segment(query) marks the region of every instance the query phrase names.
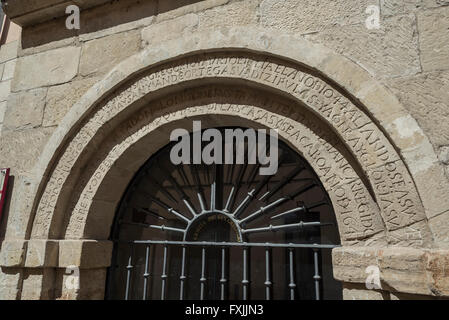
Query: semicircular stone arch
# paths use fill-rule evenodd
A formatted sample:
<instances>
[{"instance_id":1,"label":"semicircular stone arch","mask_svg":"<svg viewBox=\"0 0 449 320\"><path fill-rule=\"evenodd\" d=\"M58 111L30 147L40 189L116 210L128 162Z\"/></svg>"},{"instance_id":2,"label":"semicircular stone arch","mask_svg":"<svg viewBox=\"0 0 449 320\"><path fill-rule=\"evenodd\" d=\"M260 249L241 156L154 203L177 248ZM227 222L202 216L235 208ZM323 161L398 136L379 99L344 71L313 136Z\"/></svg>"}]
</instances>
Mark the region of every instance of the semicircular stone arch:
<instances>
[{"instance_id":1,"label":"semicircular stone arch","mask_svg":"<svg viewBox=\"0 0 449 320\"><path fill-rule=\"evenodd\" d=\"M229 49L218 52L194 52L181 58L156 65L131 78L116 91L96 102L69 130L72 135L58 136L51 139L61 139L60 152L54 161L51 170L47 169L47 180L40 184L40 190L35 201L35 213L31 238L61 238L85 238L89 217L107 210L96 207L107 200L98 197L96 191L105 177L109 179L118 174L118 170L111 170L120 159L126 159L129 170L133 172L132 157L120 157L121 153L134 155L136 166L150 155L138 147L140 140L150 136L152 141L157 141L154 131L168 142L169 130L179 125L179 121L186 120L185 107L176 93L183 89L188 90L206 84L232 84L255 89L285 97L295 102L264 107L264 101L254 101L241 105L241 110L245 109L247 114L238 113L234 116L266 127L278 129L281 136L306 157L318 173L324 158L330 163L324 167L341 172L346 189L344 193L332 188L332 180L322 174L321 177L336 206L339 202L344 204L342 209L336 209L339 226L345 240L362 239L385 232L387 240L390 244L422 246L430 243L432 238L428 229L425 212L411 175L396 149L368 112L343 90L316 72L297 63L271 55L243 50ZM307 139L294 129L303 127L303 132L315 125L311 118L316 118L328 128L328 135L343 145L339 154L345 160L341 164L326 149L326 144L312 156L305 151ZM106 158L93 171L93 175L83 178L83 171L92 160L94 155L104 145L111 146ZM226 103L215 102L216 109L197 104L199 114L192 113L189 117L207 115L212 119L214 114L226 114L230 111L220 111ZM120 135L109 144L105 142L114 130ZM154 112L159 109L162 113L157 124ZM136 116L116 130L125 118ZM309 137L309 141L318 144L317 138ZM414 232L413 236L407 233L409 226ZM207 119L208 125L213 127L213 120ZM170 108L179 108L173 113L169 113ZM76 184L81 191L73 192ZM353 162L353 167L344 165ZM301 113L301 107L308 111ZM325 142L332 144L332 138ZM355 185L350 183L356 179Z\"/></svg>"}]
</instances>

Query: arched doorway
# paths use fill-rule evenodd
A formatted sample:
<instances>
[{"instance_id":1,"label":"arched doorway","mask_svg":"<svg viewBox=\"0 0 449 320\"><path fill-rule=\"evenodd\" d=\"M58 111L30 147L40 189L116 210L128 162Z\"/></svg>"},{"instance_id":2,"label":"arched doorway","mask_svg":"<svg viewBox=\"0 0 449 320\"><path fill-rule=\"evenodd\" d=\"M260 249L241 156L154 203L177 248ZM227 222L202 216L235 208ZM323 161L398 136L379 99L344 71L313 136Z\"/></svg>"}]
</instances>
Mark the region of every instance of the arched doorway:
<instances>
[{"instance_id":1,"label":"arched doorway","mask_svg":"<svg viewBox=\"0 0 449 320\"><path fill-rule=\"evenodd\" d=\"M341 284L333 279L331 249L339 245L340 241L334 212L328 195L316 174L307 161L285 143L279 140L278 169L275 175L260 175L260 164L251 164L247 158L256 149L245 140L244 147L245 158L243 164L172 164L169 154L175 143L168 144L151 157L140 169L128 187L119 207L113 228L112 239L115 244L112 263L108 275L107 298L112 299L333 299L340 299L342 294ZM244 131L248 128L219 128L220 132L239 130ZM237 147L233 145L234 156Z\"/></svg>"}]
</instances>

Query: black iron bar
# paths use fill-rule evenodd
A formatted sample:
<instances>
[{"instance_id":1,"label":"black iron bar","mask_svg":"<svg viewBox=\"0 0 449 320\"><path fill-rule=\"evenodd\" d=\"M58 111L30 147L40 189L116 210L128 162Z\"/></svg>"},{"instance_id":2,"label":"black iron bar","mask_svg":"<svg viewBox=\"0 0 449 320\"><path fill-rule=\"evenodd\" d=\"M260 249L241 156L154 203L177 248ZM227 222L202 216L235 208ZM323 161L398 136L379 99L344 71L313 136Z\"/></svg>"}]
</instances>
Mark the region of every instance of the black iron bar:
<instances>
[{"instance_id":1,"label":"black iron bar","mask_svg":"<svg viewBox=\"0 0 449 320\"><path fill-rule=\"evenodd\" d=\"M319 254L317 249L313 249L314 255L314 268L315 274L313 278L315 282L315 294L316 300L320 300L320 291L319 291L321 276L319 275L318 254Z\"/></svg>"},{"instance_id":2,"label":"black iron bar","mask_svg":"<svg viewBox=\"0 0 449 320\"><path fill-rule=\"evenodd\" d=\"M231 242L210 242L204 241L200 242L190 241L176 241L154 240L137 240L133 241L117 241L120 243L143 244L156 244L165 245L180 246L184 245L189 246L214 247L218 246L235 247L259 247L282 248L302 248L331 249L335 248L340 247L339 245L323 244L299 244L291 243L287 244L273 243L253 243Z\"/></svg>"},{"instance_id":3,"label":"black iron bar","mask_svg":"<svg viewBox=\"0 0 449 320\"><path fill-rule=\"evenodd\" d=\"M295 290L296 288L294 270L294 250L293 248L289 248L289 261L290 277L290 281L289 285L290 291L290 300L295 300Z\"/></svg>"},{"instance_id":4,"label":"black iron bar","mask_svg":"<svg viewBox=\"0 0 449 320\"><path fill-rule=\"evenodd\" d=\"M130 253L128 259L128 265L126 266L127 272L127 276L125 294L125 300L129 300L130 287L132 270L134 268L132 264L133 254L134 245L132 243L130 246Z\"/></svg>"},{"instance_id":5,"label":"black iron bar","mask_svg":"<svg viewBox=\"0 0 449 320\"><path fill-rule=\"evenodd\" d=\"M202 262L201 269L200 288L200 300L204 300L205 293L206 277L206 273L205 275L206 269L206 248L204 245L202 248Z\"/></svg>"},{"instance_id":6,"label":"black iron bar","mask_svg":"<svg viewBox=\"0 0 449 320\"><path fill-rule=\"evenodd\" d=\"M123 221L120 223L124 224L133 225L148 228L157 229L165 232L166 231L175 232L184 234L186 231L187 230L177 228L169 227L168 227L164 225L152 225L143 223L139 223Z\"/></svg>"},{"instance_id":7,"label":"black iron bar","mask_svg":"<svg viewBox=\"0 0 449 320\"><path fill-rule=\"evenodd\" d=\"M167 219L161 216L156 212L148 208L134 208L137 210L141 211L146 214L153 217L158 219L159 220L165 220Z\"/></svg>"},{"instance_id":8,"label":"black iron bar","mask_svg":"<svg viewBox=\"0 0 449 320\"><path fill-rule=\"evenodd\" d=\"M222 255L221 274L220 285L221 283L221 300L225 300L225 292L227 280L226 277L226 268L225 270L226 263L226 247L223 246L221 250Z\"/></svg>"},{"instance_id":9,"label":"black iron bar","mask_svg":"<svg viewBox=\"0 0 449 320\"><path fill-rule=\"evenodd\" d=\"M266 300L271 300L271 287L272 285L270 271L271 257L270 250L271 250L268 246L265 250L265 254L266 278L265 284L264 282L266 289Z\"/></svg>"},{"instance_id":10,"label":"black iron bar","mask_svg":"<svg viewBox=\"0 0 449 320\"><path fill-rule=\"evenodd\" d=\"M249 287L248 270L248 249L250 249L246 246L244 247L243 248L243 277L242 281L243 291L243 300L248 300Z\"/></svg>"},{"instance_id":11,"label":"black iron bar","mask_svg":"<svg viewBox=\"0 0 449 320\"><path fill-rule=\"evenodd\" d=\"M185 292L184 287L185 289L185 284L186 276L185 272L186 256L186 246L182 246L182 258L181 267L180 286L180 300L184 300L184 296Z\"/></svg>"},{"instance_id":12,"label":"black iron bar","mask_svg":"<svg viewBox=\"0 0 449 320\"><path fill-rule=\"evenodd\" d=\"M248 193L246 197L237 208L235 211L233 215L237 218L241 213L243 213L246 208L254 197L255 188Z\"/></svg>"},{"instance_id":13,"label":"black iron bar","mask_svg":"<svg viewBox=\"0 0 449 320\"><path fill-rule=\"evenodd\" d=\"M150 275L149 270L149 265L150 247L152 245L148 245L146 246L145 261L145 270L143 276L144 277L143 300L146 300L147 298L148 283Z\"/></svg>"},{"instance_id":14,"label":"black iron bar","mask_svg":"<svg viewBox=\"0 0 449 320\"><path fill-rule=\"evenodd\" d=\"M333 225L333 223L310 222L304 222L300 221L302 222L292 224L280 225L273 226L273 225L266 227L247 229L243 229L241 230L242 234L246 234L264 232L270 231L271 232L276 232L282 230L303 229L303 228L312 227L318 227L330 225Z\"/></svg>"},{"instance_id":15,"label":"black iron bar","mask_svg":"<svg viewBox=\"0 0 449 320\"><path fill-rule=\"evenodd\" d=\"M161 300L165 300L166 290L166 282L168 277L167 272L167 256L168 246L166 245L164 245L163 264L161 279L162 284L161 285Z\"/></svg>"},{"instance_id":16,"label":"black iron bar","mask_svg":"<svg viewBox=\"0 0 449 320\"><path fill-rule=\"evenodd\" d=\"M306 168L301 164L299 166L294 169L286 176L280 181L272 188L271 188L269 192L265 193L259 200L263 200L265 198L268 200L293 179L295 177Z\"/></svg>"}]
</instances>

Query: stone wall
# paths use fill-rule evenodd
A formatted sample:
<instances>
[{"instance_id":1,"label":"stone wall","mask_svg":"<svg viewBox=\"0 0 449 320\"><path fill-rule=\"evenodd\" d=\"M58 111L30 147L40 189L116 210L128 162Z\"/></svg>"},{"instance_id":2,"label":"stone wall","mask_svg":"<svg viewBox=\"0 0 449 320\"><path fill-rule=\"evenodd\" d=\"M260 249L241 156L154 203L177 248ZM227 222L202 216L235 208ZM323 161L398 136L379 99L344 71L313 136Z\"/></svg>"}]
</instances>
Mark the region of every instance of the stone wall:
<instances>
[{"instance_id":1,"label":"stone wall","mask_svg":"<svg viewBox=\"0 0 449 320\"><path fill-rule=\"evenodd\" d=\"M21 40L2 46L0 50L0 167L10 167L13 178L13 191L8 202L8 208L13 207L24 198L16 191L21 184L26 185L46 143L73 105L95 84L107 76L109 72L123 61L147 48L155 47L169 40L194 35L204 31L237 26L257 27L303 37L309 41L326 47L358 64L396 95L428 137L446 172L440 174L440 179L428 179L427 188L436 192L435 201L444 196L440 181L448 179L449 175L449 52L449 1L441 0L333 0L316 2L307 0L188 0L178 1L156 0L119 0L81 11L81 30L69 30L65 29L65 17L24 27ZM18 274L11 268L0 273L0 283L11 289L3 292L3 297L20 297L20 288L14 288ZM380 29L369 30L365 24L368 15L365 11L369 5L378 5L381 10ZM449 219L449 208L432 214L433 224L436 228ZM22 231L6 230L7 215L0 229L0 237L21 238L25 236ZM348 286L344 289L347 297L366 295L361 288ZM406 121L395 124L407 136L408 125ZM36 275L28 280L38 283L40 278ZM439 240L449 243L449 231L447 238ZM439 234L444 236L446 230L440 230Z\"/></svg>"}]
</instances>

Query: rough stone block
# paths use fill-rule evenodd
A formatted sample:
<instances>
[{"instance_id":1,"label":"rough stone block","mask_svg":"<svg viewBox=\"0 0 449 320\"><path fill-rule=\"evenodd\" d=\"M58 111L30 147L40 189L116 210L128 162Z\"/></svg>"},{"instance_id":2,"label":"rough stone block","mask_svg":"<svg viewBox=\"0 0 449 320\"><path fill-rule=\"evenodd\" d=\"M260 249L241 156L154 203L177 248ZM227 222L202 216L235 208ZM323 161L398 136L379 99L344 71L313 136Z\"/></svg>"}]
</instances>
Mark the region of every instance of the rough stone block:
<instances>
[{"instance_id":1,"label":"rough stone block","mask_svg":"<svg viewBox=\"0 0 449 320\"><path fill-rule=\"evenodd\" d=\"M93 79L86 78L78 81L74 81L66 84L50 87L47 94L44 114L43 119L43 127L58 125L62 119L73 105L74 105L89 88L99 80L95 78Z\"/></svg>"},{"instance_id":2,"label":"rough stone block","mask_svg":"<svg viewBox=\"0 0 449 320\"><path fill-rule=\"evenodd\" d=\"M130 56L139 51L140 45L140 32L136 30L132 31L116 34L87 42L83 45L82 53L80 63L80 74L84 76L95 74L103 74L111 70L116 65Z\"/></svg>"},{"instance_id":3,"label":"rough stone block","mask_svg":"<svg viewBox=\"0 0 449 320\"><path fill-rule=\"evenodd\" d=\"M44 146L53 130L49 128L38 128L34 129L4 133L0 138L0 162L2 166L11 168L11 175L19 175L23 173L30 172L36 163Z\"/></svg>"},{"instance_id":4,"label":"rough stone block","mask_svg":"<svg viewBox=\"0 0 449 320\"><path fill-rule=\"evenodd\" d=\"M113 244L111 241L78 240L77 240L63 240L59 242L59 267L64 267L75 266L86 269L106 267L110 266Z\"/></svg>"},{"instance_id":5,"label":"rough stone block","mask_svg":"<svg viewBox=\"0 0 449 320\"><path fill-rule=\"evenodd\" d=\"M12 93L9 98L4 120L4 126L3 128L4 132L14 130L34 128L40 126L42 123L47 88L42 89L35 89L30 91L17 93Z\"/></svg>"},{"instance_id":6,"label":"rough stone block","mask_svg":"<svg viewBox=\"0 0 449 320\"><path fill-rule=\"evenodd\" d=\"M27 246L27 240L6 240L1 243L0 260L0 266L5 267L17 267L22 266L23 262L24 262L25 254Z\"/></svg>"},{"instance_id":7,"label":"rough stone block","mask_svg":"<svg viewBox=\"0 0 449 320\"><path fill-rule=\"evenodd\" d=\"M33 268L46 267L56 267L58 262L58 242L50 240L29 240L28 243L26 258L25 263L25 267Z\"/></svg>"},{"instance_id":8,"label":"rough stone block","mask_svg":"<svg viewBox=\"0 0 449 320\"><path fill-rule=\"evenodd\" d=\"M0 63L2 63L13 59L17 57L19 45L19 40L11 42L1 45L0 52Z\"/></svg>"},{"instance_id":9,"label":"rough stone block","mask_svg":"<svg viewBox=\"0 0 449 320\"><path fill-rule=\"evenodd\" d=\"M416 20L414 15L407 15L387 19L381 22L381 28L369 30L364 23L352 25L335 26L329 27L315 34L308 35L307 38L314 42L323 44L340 54L347 56L356 61L373 75L382 78L387 78L415 74L421 71L419 56L418 39L416 27Z\"/></svg>"},{"instance_id":10,"label":"rough stone block","mask_svg":"<svg viewBox=\"0 0 449 320\"><path fill-rule=\"evenodd\" d=\"M260 5L260 23L265 27L278 29L303 34L321 31L330 26L340 26L364 22L367 19L366 8L370 5L379 3L374 0L348 1L346 0L324 1L307 1L287 0L283 1L275 0L263 0Z\"/></svg>"},{"instance_id":11,"label":"rough stone block","mask_svg":"<svg viewBox=\"0 0 449 320\"><path fill-rule=\"evenodd\" d=\"M449 7L443 7L435 10L426 10L418 13L418 21L420 45L421 59L422 67L424 71L449 69L449 32L447 31L449 28Z\"/></svg>"},{"instance_id":12,"label":"rough stone block","mask_svg":"<svg viewBox=\"0 0 449 320\"><path fill-rule=\"evenodd\" d=\"M39 53L34 55L18 58L16 67L16 71L12 86L12 91L18 91L47 86L68 82L75 77L78 71L79 58L81 49L78 47L66 47ZM33 73L29 71L33 69Z\"/></svg>"},{"instance_id":13,"label":"rough stone block","mask_svg":"<svg viewBox=\"0 0 449 320\"><path fill-rule=\"evenodd\" d=\"M3 81L12 79L14 77L14 73L17 60L15 59L9 61L4 64L4 68L3 73L1 78L2 80Z\"/></svg>"},{"instance_id":14,"label":"rough stone block","mask_svg":"<svg viewBox=\"0 0 449 320\"><path fill-rule=\"evenodd\" d=\"M146 45L160 43L164 41L178 37L185 32L192 32L198 24L199 20L197 14L188 14L172 20L162 22L157 24L150 25L142 30L142 40Z\"/></svg>"}]
</instances>

